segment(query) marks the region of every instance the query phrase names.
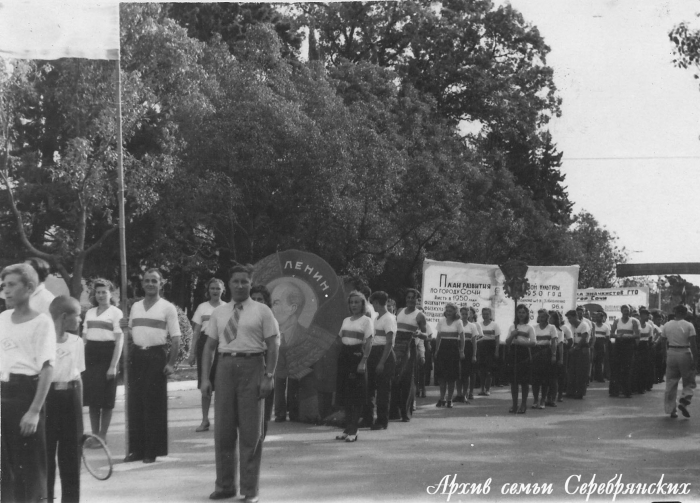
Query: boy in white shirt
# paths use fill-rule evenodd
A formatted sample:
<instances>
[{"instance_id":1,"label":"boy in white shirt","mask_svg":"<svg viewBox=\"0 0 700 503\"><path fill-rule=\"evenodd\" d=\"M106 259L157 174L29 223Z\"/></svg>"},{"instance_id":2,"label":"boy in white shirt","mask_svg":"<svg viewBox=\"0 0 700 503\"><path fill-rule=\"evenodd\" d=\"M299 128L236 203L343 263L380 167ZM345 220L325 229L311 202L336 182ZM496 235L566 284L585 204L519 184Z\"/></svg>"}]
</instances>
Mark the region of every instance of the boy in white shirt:
<instances>
[{"instance_id":1,"label":"boy in white shirt","mask_svg":"<svg viewBox=\"0 0 700 503\"><path fill-rule=\"evenodd\" d=\"M32 309L29 304L30 298L39 283L35 270L28 264L15 264L4 269L0 275L9 310L0 313L0 375L2 456L2 501L36 501L45 500L47 495L46 472L46 448L44 403L51 383L56 350L56 344L54 327L49 317Z\"/></svg>"},{"instance_id":2,"label":"boy in white shirt","mask_svg":"<svg viewBox=\"0 0 700 503\"><path fill-rule=\"evenodd\" d=\"M76 299L66 296L59 296L52 301L49 308L56 331L56 359L51 386L46 401L46 426L48 471L47 484L48 501L53 501L56 466L56 456L58 452L58 465L61 481L62 503L72 503L80 501L80 444L83 434L82 407L82 389L81 374L85 369L84 346L82 338L70 332L77 332L80 323L81 307Z\"/></svg>"}]
</instances>

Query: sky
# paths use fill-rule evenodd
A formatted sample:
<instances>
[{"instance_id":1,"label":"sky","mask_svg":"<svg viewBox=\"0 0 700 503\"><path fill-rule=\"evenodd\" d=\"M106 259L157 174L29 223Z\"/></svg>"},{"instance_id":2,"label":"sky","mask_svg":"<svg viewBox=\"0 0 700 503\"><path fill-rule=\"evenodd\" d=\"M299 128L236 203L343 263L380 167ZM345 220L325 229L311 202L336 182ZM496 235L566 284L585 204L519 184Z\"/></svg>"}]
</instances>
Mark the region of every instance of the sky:
<instances>
[{"instance_id":1,"label":"sky","mask_svg":"<svg viewBox=\"0 0 700 503\"><path fill-rule=\"evenodd\" d=\"M522 13L526 20L536 26L551 49L546 63L554 69L554 79L563 102L562 116L551 123L551 130L558 149L564 153L562 171L566 176L565 184L576 213L584 209L592 214L600 223L619 237L619 243L628 250L631 263L662 262L700 262L700 226L697 221L700 205L700 88L691 71L673 67L673 47L667 35L673 27L684 20L698 26L696 14L700 12L700 0L510 0L510 4ZM685 278L700 285L700 276L689 276Z\"/></svg>"}]
</instances>

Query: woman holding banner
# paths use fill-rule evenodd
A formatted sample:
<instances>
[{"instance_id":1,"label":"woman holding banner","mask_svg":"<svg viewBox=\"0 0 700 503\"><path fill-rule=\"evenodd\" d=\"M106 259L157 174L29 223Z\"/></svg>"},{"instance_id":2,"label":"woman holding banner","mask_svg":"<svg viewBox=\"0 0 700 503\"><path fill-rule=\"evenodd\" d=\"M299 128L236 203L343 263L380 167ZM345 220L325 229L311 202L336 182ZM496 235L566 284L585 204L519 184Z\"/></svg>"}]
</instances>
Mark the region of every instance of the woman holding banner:
<instances>
[{"instance_id":1,"label":"woman holding banner","mask_svg":"<svg viewBox=\"0 0 700 503\"><path fill-rule=\"evenodd\" d=\"M341 435L336 436L336 440L343 440L347 442L354 442L359 438L357 434L359 419L367 398L367 374L366 370L367 362L371 349L374 331L372 318L365 316L367 301L364 295L358 291L352 291L347 299L351 316L344 319L339 335L341 339L342 345L338 359L336 384L337 404L345 407L346 428Z\"/></svg>"},{"instance_id":2,"label":"woman holding banner","mask_svg":"<svg viewBox=\"0 0 700 503\"><path fill-rule=\"evenodd\" d=\"M533 327L529 325L530 315L529 308L522 303L516 307L516 316L513 325L509 328L506 344L509 348L509 363L512 377L511 386L512 406L509 413L526 414L527 400L531 378L531 348L535 346L537 341ZM522 401L518 407L519 386L522 391Z\"/></svg>"},{"instance_id":3,"label":"woman holding banner","mask_svg":"<svg viewBox=\"0 0 700 503\"><path fill-rule=\"evenodd\" d=\"M455 384L460 374L460 361L465 358L464 344L465 346L464 327L458 314L458 310L455 304L448 302L445 307L444 317L437 323L437 330L435 360L435 371L440 387L440 396L436 406L452 408L452 400Z\"/></svg>"}]
</instances>

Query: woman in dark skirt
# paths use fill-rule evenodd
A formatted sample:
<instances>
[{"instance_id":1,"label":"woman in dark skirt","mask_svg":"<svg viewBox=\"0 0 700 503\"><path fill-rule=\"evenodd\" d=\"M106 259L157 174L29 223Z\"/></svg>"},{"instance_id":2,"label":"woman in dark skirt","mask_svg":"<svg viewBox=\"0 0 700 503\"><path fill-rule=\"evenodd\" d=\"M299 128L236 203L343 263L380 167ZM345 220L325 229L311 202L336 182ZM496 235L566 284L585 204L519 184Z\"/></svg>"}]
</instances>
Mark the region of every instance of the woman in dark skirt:
<instances>
[{"instance_id":1,"label":"woman in dark skirt","mask_svg":"<svg viewBox=\"0 0 700 503\"><path fill-rule=\"evenodd\" d=\"M468 404L473 398L473 390L476 378L477 342L480 334L480 330L476 320L476 312L474 308L462 307L460 310L460 315L464 328L465 342L464 349L465 357L461 360L460 367L460 377L457 382L457 395L454 401Z\"/></svg>"},{"instance_id":2,"label":"woman in dark skirt","mask_svg":"<svg viewBox=\"0 0 700 503\"><path fill-rule=\"evenodd\" d=\"M533 408L540 409L545 409L545 403L547 399L551 382L556 368L558 339L558 335L555 327L549 323L549 313L544 308L538 311L537 324L534 328L537 342L535 347L532 351L532 368Z\"/></svg>"},{"instance_id":3,"label":"woman in dark skirt","mask_svg":"<svg viewBox=\"0 0 700 503\"><path fill-rule=\"evenodd\" d=\"M549 310L549 323L554 326L557 332L558 339L557 350L557 360L555 368L552 374L552 378L548 400L545 405L556 407L555 401L559 402L563 402L563 395L566 390L568 354L569 345L572 341L572 336L569 327L562 324L562 318L560 312L553 310Z\"/></svg>"},{"instance_id":4,"label":"woman in dark skirt","mask_svg":"<svg viewBox=\"0 0 700 503\"><path fill-rule=\"evenodd\" d=\"M221 301L221 297L225 292L224 282L217 278L211 278L206 284L206 295L207 301L200 304L195 311L192 320L194 330L188 359L188 363L192 366L196 361L197 366L198 388L201 386L201 370L203 351L205 343L208 338L207 331L209 319L213 311L218 307L227 303ZM201 432L208 431L210 427L208 416L211 403L211 396L202 396L201 400L202 420L200 426L196 428L195 432ZM218 357L218 351L215 351L210 373L210 379L213 393Z\"/></svg>"},{"instance_id":5,"label":"woman in dark skirt","mask_svg":"<svg viewBox=\"0 0 700 503\"><path fill-rule=\"evenodd\" d=\"M336 436L336 440L343 440L347 442L355 442L357 438L358 422L367 398L367 380L366 365L370 352L374 331L372 319L365 315L367 300L360 291L352 291L347 299L351 316L344 319L339 335L342 343L341 350L338 358L336 388L336 404L345 407L346 427L341 435Z\"/></svg>"},{"instance_id":6,"label":"woman in dark skirt","mask_svg":"<svg viewBox=\"0 0 700 503\"><path fill-rule=\"evenodd\" d=\"M445 307L444 316L437 324L437 330L435 360L435 372L440 388L440 398L435 406L452 408L452 399L456 382L459 378L460 372L460 361L465 358L464 345L465 345L464 328L456 305L448 301Z\"/></svg>"},{"instance_id":7,"label":"woman in dark skirt","mask_svg":"<svg viewBox=\"0 0 700 503\"><path fill-rule=\"evenodd\" d=\"M509 348L509 363L512 379L511 384L512 406L508 412L522 414L526 413L527 401L531 379L531 348L536 345L536 339L533 327L529 325L530 313L528 306L521 304L517 306L514 324L509 329L506 344ZM518 404L519 386L522 391L522 399L519 407Z\"/></svg>"},{"instance_id":8,"label":"woman in dark skirt","mask_svg":"<svg viewBox=\"0 0 700 503\"><path fill-rule=\"evenodd\" d=\"M95 279L90 288L90 301L95 306L86 313L83 325L83 331L85 342L85 357L86 369L82 376L83 386L83 405L88 406L92 433L105 441L115 403L117 381L116 376L123 343L123 333L118 322L124 315L116 306L112 295L116 289L110 281L103 279Z\"/></svg>"}]
</instances>

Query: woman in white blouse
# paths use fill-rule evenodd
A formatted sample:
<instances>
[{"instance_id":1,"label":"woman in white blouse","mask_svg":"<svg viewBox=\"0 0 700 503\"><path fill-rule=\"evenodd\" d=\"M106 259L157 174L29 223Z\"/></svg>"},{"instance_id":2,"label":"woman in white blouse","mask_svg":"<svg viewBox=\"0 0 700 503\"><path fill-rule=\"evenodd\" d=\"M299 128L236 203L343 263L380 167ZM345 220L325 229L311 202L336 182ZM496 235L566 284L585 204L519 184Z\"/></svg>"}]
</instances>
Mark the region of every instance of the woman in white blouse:
<instances>
[{"instance_id":1,"label":"woman in white blouse","mask_svg":"<svg viewBox=\"0 0 700 503\"><path fill-rule=\"evenodd\" d=\"M530 349L536 345L536 337L533 327L529 325L530 313L528 306L521 304L517 308L514 323L509 329L505 345L510 346L509 357L512 374L511 386L512 406L508 412L522 414L526 413L527 407L527 401L531 379L531 354ZM522 391L522 399L518 407L519 387Z\"/></svg>"},{"instance_id":2,"label":"woman in white blouse","mask_svg":"<svg viewBox=\"0 0 700 503\"><path fill-rule=\"evenodd\" d=\"M85 358L86 368L83 378L84 387L83 404L89 407L89 411L92 433L105 441L115 403L118 364L123 344L123 334L119 322L123 316L122 311L115 306L113 295L115 288L111 282L102 278L92 281L90 293L91 304L96 305L86 313L83 325L83 336L85 340Z\"/></svg>"},{"instance_id":3,"label":"woman in white blouse","mask_svg":"<svg viewBox=\"0 0 700 503\"><path fill-rule=\"evenodd\" d=\"M440 398L435 406L452 408L452 399L456 382L460 374L460 361L465 358L464 348L465 344L464 327L459 315L458 309L455 304L448 302L445 307L444 316L437 324L437 330L435 360L435 373L438 379L440 390Z\"/></svg>"},{"instance_id":4,"label":"woman in white blouse","mask_svg":"<svg viewBox=\"0 0 700 503\"><path fill-rule=\"evenodd\" d=\"M336 436L336 440L343 440L347 442L355 442L358 437L357 433L359 419L367 397L367 380L366 365L371 349L372 339L374 332L373 323L370 317L365 316L367 301L363 294L358 291L352 291L347 299L351 316L344 319L339 335L341 337L342 347L338 358L336 388L336 397L337 405L345 407L346 427L341 435Z\"/></svg>"}]
</instances>

